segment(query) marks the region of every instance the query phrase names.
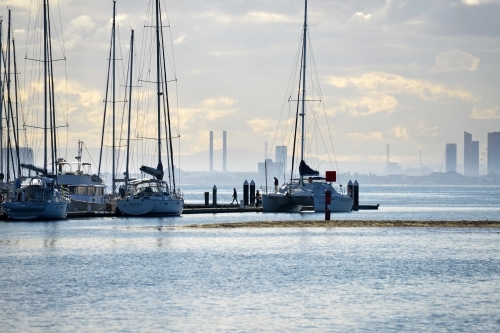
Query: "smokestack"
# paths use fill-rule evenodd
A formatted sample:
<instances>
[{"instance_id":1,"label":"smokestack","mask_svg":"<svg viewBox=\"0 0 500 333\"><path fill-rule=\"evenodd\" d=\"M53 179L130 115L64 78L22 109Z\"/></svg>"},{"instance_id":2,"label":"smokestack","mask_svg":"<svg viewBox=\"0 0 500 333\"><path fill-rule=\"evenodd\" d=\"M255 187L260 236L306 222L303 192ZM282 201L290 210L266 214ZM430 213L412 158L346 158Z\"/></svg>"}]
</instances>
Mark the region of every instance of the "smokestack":
<instances>
[{"instance_id":1,"label":"smokestack","mask_svg":"<svg viewBox=\"0 0 500 333\"><path fill-rule=\"evenodd\" d=\"M215 171L213 169L213 131L210 131L209 155L209 171L211 172Z\"/></svg>"},{"instance_id":2,"label":"smokestack","mask_svg":"<svg viewBox=\"0 0 500 333\"><path fill-rule=\"evenodd\" d=\"M223 131L223 172L226 172L227 153L227 131Z\"/></svg>"}]
</instances>

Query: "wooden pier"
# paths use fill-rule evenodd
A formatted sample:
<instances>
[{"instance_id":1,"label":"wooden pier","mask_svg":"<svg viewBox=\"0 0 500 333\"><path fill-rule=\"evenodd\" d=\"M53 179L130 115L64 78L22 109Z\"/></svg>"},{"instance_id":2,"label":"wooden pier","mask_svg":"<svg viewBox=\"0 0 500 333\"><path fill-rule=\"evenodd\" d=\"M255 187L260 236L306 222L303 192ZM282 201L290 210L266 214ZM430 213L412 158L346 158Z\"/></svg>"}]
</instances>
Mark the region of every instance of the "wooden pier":
<instances>
[{"instance_id":1,"label":"wooden pier","mask_svg":"<svg viewBox=\"0 0 500 333\"><path fill-rule=\"evenodd\" d=\"M219 205L189 204L184 204L183 215L188 214L205 214L228 213L243 213L254 212L252 213L262 212L262 207L248 206L240 207L240 205L223 204ZM79 211L75 212L68 212L67 217L68 219L77 218L93 218L110 217L119 216L112 212L107 211L99 212L94 212ZM353 207L353 211L362 210L378 210L379 204L375 205L361 205ZM301 211L304 212L313 212L314 208L311 206L304 206ZM8 220L4 214L0 215L0 220Z\"/></svg>"}]
</instances>

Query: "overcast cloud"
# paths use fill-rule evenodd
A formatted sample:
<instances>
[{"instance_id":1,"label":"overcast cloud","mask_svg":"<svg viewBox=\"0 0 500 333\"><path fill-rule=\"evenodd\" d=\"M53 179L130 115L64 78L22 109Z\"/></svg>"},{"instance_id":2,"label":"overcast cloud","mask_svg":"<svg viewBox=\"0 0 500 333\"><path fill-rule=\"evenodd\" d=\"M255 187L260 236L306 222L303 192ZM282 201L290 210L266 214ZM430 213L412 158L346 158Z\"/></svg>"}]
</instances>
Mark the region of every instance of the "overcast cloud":
<instances>
[{"instance_id":1,"label":"overcast cloud","mask_svg":"<svg viewBox=\"0 0 500 333\"><path fill-rule=\"evenodd\" d=\"M321 121L316 126L323 132L330 130L336 155L342 172L355 167L350 162L385 162L387 144L391 144L391 159L405 165L419 165L419 149L425 164L437 167L441 163L446 143L458 143L460 165L463 161L463 130L472 133L474 140L480 140L480 153L485 153L487 132L500 131L500 2L491 0L359 0L344 1L309 0L309 31L329 125ZM181 155L208 150L208 131L215 130L217 148L221 147L222 130L228 130L229 148L243 148L264 153L264 142L279 144L288 143L276 129L285 126L286 116L279 120L301 34L304 2L300 0L279 0L273 1L195 0L166 1L168 15L176 66L179 124ZM60 10L54 20L62 23L67 61L68 117L68 146L75 146L78 139L84 140L87 147L99 147L113 1L91 0L59 0ZM131 26L136 30L136 48L142 47L144 18L150 1L118 0L117 7L122 57L126 58ZM6 34L7 6L12 6L16 45L24 59L30 10L34 8L30 0L0 1ZM208 157L205 165L180 165L189 170L208 170ZM322 147L309 149L319 157L328 156ZM239 169L241 161L230 161L230 169ZM67 87L59 78L61 92ZM51 1L54 12L58 3Z\"/></svg>"}]
</instances>

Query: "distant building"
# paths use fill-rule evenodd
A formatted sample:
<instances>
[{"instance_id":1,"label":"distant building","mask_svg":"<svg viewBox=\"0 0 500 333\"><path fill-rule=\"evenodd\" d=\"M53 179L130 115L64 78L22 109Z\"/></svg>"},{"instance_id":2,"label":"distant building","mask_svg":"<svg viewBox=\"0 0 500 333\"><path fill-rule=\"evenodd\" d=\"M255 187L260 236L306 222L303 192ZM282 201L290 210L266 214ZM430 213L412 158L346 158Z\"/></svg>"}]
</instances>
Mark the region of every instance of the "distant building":
<instances>
[{"instance_id":1,"label":"distant building","mask_svg":"<svg viewBox=\"0 0 500 333\"><path fill-rule=\"evenodd\" d=\"M500 132L490 132L488 134L487 157L487 173L490 174L496 173L494 174L500 175Z\"/></svg>"},{"instance_id":2,"label":"distant building","mask_svg":"<svg viewBox=\"0 0 500 333\"><path fill-rule=\"evenodd\" d=\"M457 172L457 145L455 144L450 143L446 145L446 155L445 153L446 159L445 170L446 172L453 171Z\"/></svg>"},{"instance_id":3,"label":"distant building","mask_svg":"<svg viewBox=\"0 0 500 333\"><path fill-rule=\"evenodd\" d=\"M405 169L396 162L388 162L388 165L389 175L399 175L416 176L427 175L432 174L433 170L427 167L415 168L407 168Z\"/></svg>"},{"instance_id":4,"label":"distant building","mask_svg":"<svg viewBox=\"0 0 500 333\"><path fill-rule=\"evenodd\" d=\"M469 132L464 132L464 176L475 177L479 176L479 141L472 141L472 136Z\"/></svg>"},{"instance_id":5,"label":"distant building","mask_svg":"<svg viewBox=\"0 0 500 333\"><path fill-rule=\"evenodd\" d=\"M402 174L402 167L400 166L398 166L397 162L390 162L390 160L387 164L388 174L393 175Z\"/></svg>"},{"instance_id":6,"label":"distant building","mask_svg":"<svg viewBox=\"0 0 500 333\"><path fill-rule=\"evenodd\" d=\"M274 186L274 177L277 177L279 179L279 183L282 184L283 182L283 167L282 163L274 162L270 159L266 159L265 162L258 163L258 169L259 179L263 179L263 183L258 185L266 186L266 174L267 176L267 184L270 189Z\"/></svg>"},{"instance_id":7,"label":"distant building","mask_svg":"<svg viewBox=\"0 0 500 333\"><path fill-rule=\"evenodd\" d=\"M287 168L287 146L276 146L276 156L275 161L282 164L283 169L282 173L286 173L288 169Z\"/></svg>"}]
</instances>

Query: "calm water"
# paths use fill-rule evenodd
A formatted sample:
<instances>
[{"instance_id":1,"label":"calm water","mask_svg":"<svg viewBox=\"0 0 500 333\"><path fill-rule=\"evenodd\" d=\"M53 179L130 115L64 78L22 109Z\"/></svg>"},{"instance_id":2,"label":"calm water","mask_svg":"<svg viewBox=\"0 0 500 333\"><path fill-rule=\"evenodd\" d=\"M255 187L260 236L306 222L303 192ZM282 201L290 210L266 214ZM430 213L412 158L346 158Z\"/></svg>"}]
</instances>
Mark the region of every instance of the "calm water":
<instances>
[{"instance_id":1,"label":"calm water","mask_svg":"<svg viewBox=\"0 0 500 333\"><path fill-rule=\"evenodd\" d=\"M121 219L114 218L35 223L0 222L0 331L272 331L430 331L497 332L500 328L500 229L360 228L193 230L172 227L185 224L229 221L319 218L321 214L239 214L187 215L179 218ZM365 219L428 219L482 219L499 220L499 188L467 187L425 188L369 187L361 196L363 203L381 203L380 211L332 215L332 218Z\"/></svg>"}]
</instances>

